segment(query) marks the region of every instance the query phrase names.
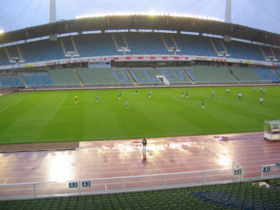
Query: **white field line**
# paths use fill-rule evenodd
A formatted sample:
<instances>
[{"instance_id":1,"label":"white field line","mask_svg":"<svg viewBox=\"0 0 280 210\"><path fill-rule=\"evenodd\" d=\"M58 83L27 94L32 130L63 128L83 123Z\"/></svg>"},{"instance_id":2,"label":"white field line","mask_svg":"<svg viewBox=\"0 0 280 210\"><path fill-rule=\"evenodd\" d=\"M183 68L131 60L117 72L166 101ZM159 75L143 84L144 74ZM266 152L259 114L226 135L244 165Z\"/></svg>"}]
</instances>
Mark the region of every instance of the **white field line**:
<instances>
[{"instance_id":1,"label":"white field line","mask_svg":"<svg viewBox=\"0 0 280 210\"><path fill-rule=\"evenodd\" d=\"M59 110L67 95L65 95L61 100L56 109L54 113L50 116L49 120L52 120L56 114L58 110Z\"/></svg>"},{"instance_id":2,"label":"white field line","mask_svg":"<svg viewBox=\"0 0 280 210\"><path fill-rule=\"evenodd\" d=\"M9 107L13 106L19 102L23 100L23 99L24 98L20 99L13 103L6 106L1 109L0 108L0 112L2 112L8 109Z\"/></svg>"}]
</instances>

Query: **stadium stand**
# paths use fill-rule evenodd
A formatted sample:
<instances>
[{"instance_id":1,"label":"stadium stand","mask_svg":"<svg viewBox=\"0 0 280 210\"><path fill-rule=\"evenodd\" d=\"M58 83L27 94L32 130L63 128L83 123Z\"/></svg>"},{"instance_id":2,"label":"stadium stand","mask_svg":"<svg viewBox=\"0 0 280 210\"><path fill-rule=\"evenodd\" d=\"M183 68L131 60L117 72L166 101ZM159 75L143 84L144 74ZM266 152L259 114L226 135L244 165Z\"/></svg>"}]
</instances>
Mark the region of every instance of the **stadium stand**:
<instances>
[{"instance_id":1,"label":"stadium stand","mask_svg":"<svg viewBox=\"0 0 280 210\"><path fill-rule=\"evenodd\" d=\"M9 64L9 60L7 56L6 55L4 48L0 48L0 65L8 65Z\"/></svg>"},{"instance_id":2,"label":"stadium stand","mask_svg":"<svg viewBox=\"0 0 280 210\"><path fill-rule=\"evenodd\" d=\"M47 87L52 85L52 81L50 76L47 72L45 73L23 73L22 75L27 85L27 86L32 87Z\"/></svg>"},{"instance_id":3,"label":"stadium stand","mask_svg":"<svg viewBox=\"0 0 280 210\"><path fill-rule=\"evenodd\" d=\"M269 81L276 82L280 81L278 77L275 74L273 69L266 69L254 68L252 69L259 78L264 81L268 81L269 83Z\"/></svg>"},{"instance_id":4,"label":"stadium stand","mask_svg":"<svg viewBox=\"0 0 280 210\"><path fill-rule=\"evenodd\" d=\"M129 55L171 55L175 53L172 51L168 51L168 48L177 48L181 50L176 53L182 55L213 56L217 56L218 52L227 50L231 58L255 60L265 60L265 56L271 56L272 54L271 49L268 47L234 41L230 42L225 42L221 39L207 37L203 36L180 34L165 34L146 32L128 32L124 33L102 33L77 35L73 36L77 50L81 57L123 55L123 51L117 49L125 48L129 48L131 51L125 53ZM18 45L21 53L26 63L30 62L47 61L62 59L64 59L67 51L76 51L70 36L61 37L57 42L46 40L39 40ZM6 65L10 64L9 60L6 54L4 46L0 50L0 65ZM16 45L7 47L9 57L20 57L18 50ZM280 59L280 50L276 48L272 49L279 61ZM63 44L59 41L63 39Z\"/></svg>"},{"instance_id":5,"label":"stadium stand","mask_svg":"<svg viewBox=\"0 0 280 210\"><path fill-rule=\"evenodd\" d=\"M127 49L128 51L129 47L129 46L126 45L125 41L126 37L125 39L125 34L123 33L114 33L113 35L112 33L112 38L114 42L116 49L116 50ZM130 52L126 52L127 55Z\"/></svg>"},{"instance_id":6,"label":"stadium stand","mask_svg":"<svg viewBox=\"0 0 280 210\"><path fill-rule=\"evenodd\" d=\"M51 70L50 69L49 74L52 80L53 84L53 86L61 87L62 86L66 87L67 86L80 86L80 84L75 73L73 69L57 69L55 70Z\"/></svg>"},{"instance_id":7,"label":"stadium stand","mask_svg":"<svg viewBox=\"0 0 280 210\"><path fill-rule=\"evenodd\" d=\"M280 78L280 70L275 70L276 75L277 73L278 78Z\"/></svg>"},{"instance_id":8,"label":"stadium stand","mask_svg":"<svg viewBox=\"0 0 280 210\"><path fill-rule=\"evenodd\" d=\"M160 80L156 78L157 73L160 73L155 70L156 69L144 68L133 68L135 69L130 69L129 71L133 77L137 84L142 85L158 85L160 84Z\"/></svg>"},{"instance_id":9,"label":"stadium stand","mask_svg":"<svg viewBox=\"0 0 280 210\"><path fill-rule=\"evenodd\" d=\"M187 77L183 69L181 68L160 68L156 70L161 74L166 77L166 78L170 83L171 84L191 84L191 82Z\"/></svg>"},{"instance_id":10,"label":"stadium stand","mask_svg":"<svg viewBox=\"0 0 280 210\"><path fill-rule=\"evenodd\" d=\"M271 53L271 48L263 46L262 45L262 49L266 57L269 56L273 56L272 51Z\"/></svg>"},{"instance_id":11,"label":"stadium stand","mask_svg":"<svg viewBox=\"0 0 280 210\"><path fill-rule=\"evenodd\" d=\"M129 46L132 54L139 55L145 54L149 55L151 54L155 55L166 54L173 54L172 52L168 52L161 38L159 33L127 33L125 36Z\"/></svg>"},{"instance_id":12,"label":"stadium stand","mask_svg":"<svg viewBox=\"0 0 280 210\"><path fill-rule=\"evenodd\" d=\"M70 36L69 36L62 38L66 53L67 52L71 51L74 52L75 51L73 46L72 41Z\"/></svg>"},{"instance_id":13,"label":"stadium stand","mask_svg":"<svg viewBox=\"0 0 280 210\"><path fill-rule=\"evenodd\" d=\"M178 47L176 42L173 36L173 34L161 34L162 41L163 41L165 46L168 51L169 49L169 51L173 49L173 52L176 52L176 50Z\"/></svg>"},{"instance_id":14,"label":"stadium stand","mask_svg":"<svg viewBox=\"0 0 280 210\"><path fill-rule=\"evenodd\" d=\"M0 73L0 87L3 88L13 88L24 87L24 83L23 82L18 75L1 75Z\"/></svg>"},{"instance_id":15,"label":"stadium stand","mask_svg":"<svg viewBox=\"0 0 280 210\"><path fill-rule=\"evenodd\" d=\"M158 68L154 69L148 68L134 68L129 70L135 81L140 85L158 85L162 82L156 77L161 75L165 77L171 85L174 84L191 84L191 82L186 75L183 69L184 68Z\"/></svg>"},{"instance_id":16,"label":"stadium stand","mask_svg":"<svg viewBox=\"0 0 280 210\"><path fill-rule=\"evenodd\" d=\"M232 42L224 42L224 44L228 51L229 51L230 57L235 58L253 60L264 60L264 56L263 56L259 47L259 46L252 44L234 41L230 41Z\"/></svg>"},{"instance_id":17,"label":"stadium stand","mask_svg":"<svg viewBox=\"0 0 280 210\"><path fill-rule=\"evenodd\" d=\"M122 55L124 53L120 52L117 52L112 38L110 34L86 34L82 36L74 36L78 50L79 53L81 57L98 56L118 55Z\"/></svg>"},{"instance_id":18,"label":"stadium stand","mask_svg":"<svg viewBox=\"0 0 280 210\"><path fill-rule=\"evenodd\" d=\"M85 86L99 86L110 85L108 86L115 85L133 85L133 84L125 70L121 70L101 69L94 69L82 68L78 68L77 70L79 74L81 79L83 82Z\"/></svg>"},{"instance_id":19,"label":"stadium stand","mask_svg":"<svg viewBox=\"0 0 280 210\"><path fill-rule=\"evenodd\" d=\"M217 83L237 83L237 80L234 79L228 70L224 67L219 67L211 65L210 66L202 65L197 65L193 70L189 70L187 71L189 75L192 79L194 81L198 84Z\"/></svg>"},{"instance_id":20,"label":"stadium stand","mask_svg":"<svg viewBox=\"0 0 280 210\"><path fill-rule=\"evenodd\" d=\"M17 50L16 46L15 45L13 46L7 47L7 49L9 53L10 57L20 57Z\"/></svg>"},{"instance_id":21,"label":"stadium stand","mask_svg":"<svg viewBox=\"0 0 280 210\"><path fill-rule=\"evenodd\" d=\"M274 52L276 57L278 60L279 62L280 60L280 49L278 48L273 48L273 52Z\"/></svg>"},{"instance_id":22,"label":"stadium stand","mask_svg":"<svg viewBox=\"0 0 280 210\"><path fill-rule=\"evenodd\" d=\"M212 38L211 38L218 52L225 51L225 50L222 45L221 43L223 40L222 39Z\"/></svg>"},{"instance_id":23,"label":"stadium stand","mask_svg":"<svg viewBox=\"0 0 280 210\"><path fill-rule=\"evenodd\" d=\"M173 38L174 37L179 48L181 51L177 53L181 55L189 55L208 56L216 56L216 53L213 47L210 42L210 41L207 37L199 36L195 36L180 34L174 34Z\"/></svg>"},{"instance_id":24,"label":"stadium stand","mask_svg":"<svg viewBox=\"0 0 280 210\"><path fill-rule=\"evenodd\" d=\"M0 201L0 209L6 210L15 209L164 209L233 209L280 209L280 185L276 185L279 180L277 180L272 182L271 187L262 186L258 183L248 182L244 182L232 184L228 184L176 189L150 191L140 192L122 193L99 195L77 196L27 200L9 201Z\"/></svg>"},{"instance_id":25,"label":"stadium stand","mask_svg":"<svg viewBox=\"0 0 280 210\"><path fill-rule=\"evenodd\" d=\"M230 67L230 69L235 76L243 83L248 83L261 82L261 79L256 75L252 69L245 67Z\"/></svg>"},{"instance_id":26,"label":"stadium stand","mask_svg":"<svg viewBox=\"0 0 280 210\"><path fill-rule=\"evenodd\" d=\"M49 40L44 40L40 41L32 42L20 45L20 48L22 52L24 58L26 62L31 62L46 61L65 58L60 42L53 42Z\"/></svg>"}]
</instances>

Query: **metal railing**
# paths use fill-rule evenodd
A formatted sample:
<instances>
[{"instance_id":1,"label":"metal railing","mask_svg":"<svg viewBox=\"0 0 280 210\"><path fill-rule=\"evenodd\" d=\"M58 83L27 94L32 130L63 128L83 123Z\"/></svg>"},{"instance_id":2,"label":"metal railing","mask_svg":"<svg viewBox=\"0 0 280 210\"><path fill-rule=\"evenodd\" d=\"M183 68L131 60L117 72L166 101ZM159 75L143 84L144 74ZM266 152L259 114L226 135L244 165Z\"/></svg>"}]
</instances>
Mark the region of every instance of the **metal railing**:
<instances>
[{"instance_id":1,"label":"metal railing","mask_svg":"<svg viewBox=\"0 0 280 210\"><path fill-rule=\"evenodd\" d=\"M96 178L88 179L70 180L62 182L38 182L22 183L0 184L0 200L5 200L24 199L48 197L72 195L97 194L112 193L149 190L174 188L223 183L228 183L239 182L243 180L243 171L242 167L237 168L210 170L174 173L158 174L135 176L112 177L108 178Z\"/></svg>"}]
</instances>

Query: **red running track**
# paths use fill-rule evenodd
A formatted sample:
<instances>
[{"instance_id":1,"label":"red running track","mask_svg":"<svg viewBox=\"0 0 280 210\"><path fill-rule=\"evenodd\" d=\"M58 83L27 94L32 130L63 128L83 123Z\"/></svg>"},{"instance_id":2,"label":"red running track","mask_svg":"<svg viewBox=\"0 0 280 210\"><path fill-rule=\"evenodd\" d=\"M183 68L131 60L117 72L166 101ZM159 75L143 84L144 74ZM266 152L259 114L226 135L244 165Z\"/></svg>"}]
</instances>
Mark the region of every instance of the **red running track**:
<instances>
[{"instance_id":1,"label":"red running track","mask_svg":"<svg viewBox=\"0 0 280 210\"><path fill-rule=\"evenodd\" d=\"M257 177L261 175L261 166L280 162L280 142L272 142L263 139L263 132L257 132L253 133L228 134L218 135L209 135L180 137L158 138L147 139L148 142L146 160L143 160L141 139L131 140L98 141L86 142L81 142L79 149L68 151L48 151L32 152L0 153L0 184L35 182L63 181L81 179L104 178L114 177L131 176L185 172L199 171L232 168L232 161L243 167L244 171L244 178ZM23 191L27 189L23 187Z\"/></svg>"}]
</instances>

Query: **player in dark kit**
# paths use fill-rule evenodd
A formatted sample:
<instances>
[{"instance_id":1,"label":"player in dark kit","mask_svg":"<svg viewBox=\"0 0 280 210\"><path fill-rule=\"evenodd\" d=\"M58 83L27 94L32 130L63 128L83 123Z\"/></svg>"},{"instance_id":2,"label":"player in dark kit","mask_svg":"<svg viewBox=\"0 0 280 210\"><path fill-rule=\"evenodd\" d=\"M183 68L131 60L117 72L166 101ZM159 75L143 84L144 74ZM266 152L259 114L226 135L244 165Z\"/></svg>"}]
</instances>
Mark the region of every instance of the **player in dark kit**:
<instances>
[{"instance_id":1,"label":"player in dark kit","mask_svg":"<svg viewBox=\"0 0 280 210\"><path fill-rule=\"evenodd\" d=\"M205 104L204 99L202 99L201 104L202 109L205 109Z\"/></svg>"},{"instance_id":2,"label":"player in dark kit","mask_svg":"<svg viewBox=\"0 0 280 210\"><path fill-rule=\"evenodd\" d=\"M146 157L146 151L147 141L145 137L142 141L143 148L142 151L144 160Z\"/></svg>"}]
</instances>

